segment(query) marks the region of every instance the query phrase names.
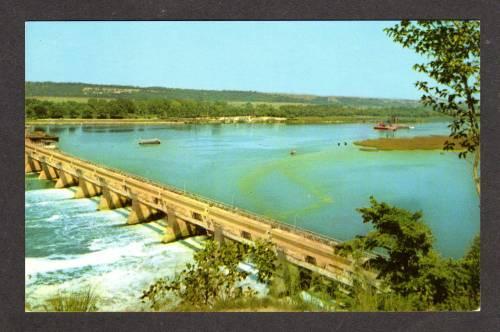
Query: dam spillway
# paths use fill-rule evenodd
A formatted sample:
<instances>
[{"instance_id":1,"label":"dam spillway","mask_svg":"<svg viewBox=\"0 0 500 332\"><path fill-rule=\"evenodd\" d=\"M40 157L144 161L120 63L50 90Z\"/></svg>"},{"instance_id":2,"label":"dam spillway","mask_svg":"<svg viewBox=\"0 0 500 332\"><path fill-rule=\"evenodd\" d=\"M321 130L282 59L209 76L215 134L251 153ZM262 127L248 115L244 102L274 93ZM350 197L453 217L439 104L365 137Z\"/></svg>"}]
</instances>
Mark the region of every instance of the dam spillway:
<instances>
[{"instance_id":1,"label":"dam spillway","mask_svg":"<svg viewBox=\"0 0 500 332\"><path fill-rule=\"evenodd\" d=\"M64 153L54 151L26 142L25 147L26 173L39 172L40 179L48 179L56 181L56 187L61 188L78 186L75 194L77 198L99 196L99 210L123 208L131 205L131 212L127 219L128 224L150 221L162 216L167 216L166 242L207 232L217 238L227 238L241 242L247 242L259 239L270 239L290 262L348 284L352 273L350 260L335 254L334 248L338 241L309 231L286 225L274 220L182 191L176 188L159 184L137 176L79 159Z\"/></svg>"},{"instance_id":2,"label":"dam spillway","mask_svg":"<svg viewBox=\"0 0 500 332\"><path fill-rule=\"evenodd\" d=\"M194 252L202 248L207 236L197 236L166 244L161 242L164 229L164 220L160 220L126 227L129 208L123 208L111 210L98 210L99 198L74 198L74 188L55 189L53 183L37 179L38 175L34 173L26 175L26 183L30 186L25 193L25 296L28 311L45 311L46 301L56 295L78 292L90 286L99 296L99 311L127 311L150 310L148 305L143 305L139 299L143 290L158 278L170 278L183 269L186 263L192 263ZM250 277L244 284L253 288L257 286Z\"/></svg>"}]
</instances>

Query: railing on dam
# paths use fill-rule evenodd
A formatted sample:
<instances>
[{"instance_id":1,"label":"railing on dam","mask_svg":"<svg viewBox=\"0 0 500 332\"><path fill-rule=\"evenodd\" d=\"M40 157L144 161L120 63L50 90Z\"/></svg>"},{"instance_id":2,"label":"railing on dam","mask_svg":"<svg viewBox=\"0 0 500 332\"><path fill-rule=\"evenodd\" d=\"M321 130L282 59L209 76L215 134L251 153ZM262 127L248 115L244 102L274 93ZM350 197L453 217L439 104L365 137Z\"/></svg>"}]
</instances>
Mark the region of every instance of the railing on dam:
<instances>
[{"instance_id":1,"label":"railing on dam","mask_svg":"<svg viewBox=\"0 0 500 332\"><path fill-rule=\"evenodd\" d=\"M28 143L24 144L35 152L41 152L45 155L52 157L56 157L59 159L67 160L68 163L72 163L71 159L100 168L108 171L117 173L123 176L134 179L165 190L171 191L177 194L185 196L222 209L234 213L262 222L274 228L297 234L305 237L311 240L332 246L338 245L341 241L332 237L317 233L299 226L291 226L276 220L269 217L263 216L239 207L233 207L219 201L205 197L201 195L185 191L171 185L157 183L146 178L133 174L128 173L112 167L106 166L86 160L80 158L65 152L64 154L43 148L34 144Z\"/></svg>"},{"instance_id":2,"label":"railing on dam","mask_svg":"<svg viewBox=\"0 0 500 332\"><path fill-rule=\"evenodd\" d=\"M171 185L160 184L143 177L125 172L121 170L84 160L68 154L44 148L25 141L28 172L30 160L37 159L40 163L42 170L40 175L46 177L48 172L51 177L66 181L67 174L78 178L79 191L86 187L89 181L98 186L104 208L111 191L128 198L133 207L128 222L135 223L134 218L140 214L144 217L140 203L163 212L172 223L176 223L177 218L201 227L215 235L220 234L237 241L244 242L255 236L255 239L269 237L286 256L293 263L328 276L349 284L353 272L351 259L335 254L336 246L342 242L334 238L299 227L287 225L269 217L267 217L183 190ZM366 258L374 256L370 253L366 253ZM67 186L76 185L71 180ZM54 173L55 169L59 169L60 173ZM178 207L181 213L175 212Z\"/></svg>"}]
</instances>

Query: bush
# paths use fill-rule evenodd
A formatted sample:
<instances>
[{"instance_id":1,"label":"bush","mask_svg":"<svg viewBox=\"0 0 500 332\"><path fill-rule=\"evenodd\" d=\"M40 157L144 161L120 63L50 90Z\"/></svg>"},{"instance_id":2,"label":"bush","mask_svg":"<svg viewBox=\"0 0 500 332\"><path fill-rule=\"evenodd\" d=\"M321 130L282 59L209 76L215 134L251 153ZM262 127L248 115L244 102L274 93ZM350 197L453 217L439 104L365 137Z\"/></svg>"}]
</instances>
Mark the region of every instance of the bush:
<instances>
[{"instance_id":1,"label":"bush","mask_svg":"<svg viewBox=\"0 0 500 332\"><path fill-rule=\"evenodd\" d=\"M364 309L389 307L395 309L394 305L389 303L401 303L406 301L408 305L416 310L469 310L476 309L479 304L479 237L476 238L468 254L463 260L443 259L433 248L433 238L431 230L422 219L422 212L413 213L403 209L391 206L385 203L379 203L371 196L371 207L359 209L365 223L371 223L374 229L367 234L345 242L338 246L339 253L359 258L366 251L377 250L384 253L365 260L355 259L355 267L361 265L366 268L375 268L378 272L377 277L390 292L385 294L373 293L371 288L362 277L362 273L358 273L358 278L354 281L362 286L353 288L353 295L354 301L351 307ZM356 303L356 297L367 297L361 298ZM385 304L386 299L389 304Z\"/></svg>"},{"instance_id":2,"label":"bush","mask_svg":"<svg viewBox=\"0 0 500 332\"><path fill-rule=\"evenodd\" d=\"M158 310L170 292L180 298L181 304L188 304L196 307L211 306L217 301L222 300L230 300L238 298L250 293L251 291L242 289L237 283L242 280L248 275L244 272L238 270L238 264L244 259L244 247L240 244L226 241L222 244L212 240L206 242L205 248L195 253L194 258L196 264L187 264L185 269L172 279L159 279L143 292L142 300L150 302L152 308Z\"/></svg>"}]
</instances>

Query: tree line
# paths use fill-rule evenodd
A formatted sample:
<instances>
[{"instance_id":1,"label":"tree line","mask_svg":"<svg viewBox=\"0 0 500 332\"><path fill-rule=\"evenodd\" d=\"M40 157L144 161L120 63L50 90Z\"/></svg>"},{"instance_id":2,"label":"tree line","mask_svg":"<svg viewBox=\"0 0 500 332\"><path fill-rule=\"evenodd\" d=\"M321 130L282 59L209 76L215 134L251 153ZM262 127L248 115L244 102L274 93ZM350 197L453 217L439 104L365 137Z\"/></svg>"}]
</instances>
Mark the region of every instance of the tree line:
<instances>
[{"instance_id":1,"label":"tree line","mask_svg":"<svg viewBox=\"0 0 500 332\"><path fill-rule=\"evenodd\" d=\"M25 114L27 119L41 119L50 118L54 119L65 118L105 119L144 118L160 119L239 116L270 117L283 117L287 118L310 117L356 116L409 117L426 117L439 116L437 112L421 107L390 107L381 109L348 107L336 105L280 105L247 103L243 104L234 104L218 101L214 102L208 101L173 99L158 99L136 100L120 98L111 100L91 98L85 103L70 101L58 102L29 98L25 102Z\"/></svg>"}]
</instances>

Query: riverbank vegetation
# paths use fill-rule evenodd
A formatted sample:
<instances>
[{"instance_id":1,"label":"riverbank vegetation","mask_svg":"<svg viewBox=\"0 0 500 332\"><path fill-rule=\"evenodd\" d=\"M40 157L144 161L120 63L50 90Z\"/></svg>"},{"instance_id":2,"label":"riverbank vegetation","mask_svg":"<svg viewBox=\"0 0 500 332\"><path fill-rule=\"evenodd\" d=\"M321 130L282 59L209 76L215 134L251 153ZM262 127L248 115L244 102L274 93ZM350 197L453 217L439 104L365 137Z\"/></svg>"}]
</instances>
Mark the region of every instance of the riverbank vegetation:
<instances>
[{"instance_id":1,"label":"riverbank vegetation","mask_svg":"<svg viewBox=\"0 0 500 332\"><path fill-rule=\"evenodd\" d=\"M358 141L354 142L355 145L380 150L442 150L445 145L445 142L450 141L449 136L440 136L435 135L431 136L422 136L403 138L381 138ZM461 151L458 147L454 151ZM451 140L453 141L457 142L459 141Z\"/></svg>"},{"instance_id":2,"label":"riverbank vegetation","mask_svg":"<svg viewBox=\"0 0 500 332\"><path fill-rule=\"evenodd\" d=\"M443 118L440 114L421 106L409 107L360 108L349 106L340 106L336 104L321 105L307 104L282 104L278 106L271 104L254 104L250 103L238 104L216 101L210 101L159 99L135 100L122 98L118 99L89 99L85 102L79 102L70 100L59 102L28 98L25 102L25 114L27 120L46 119L111 119L117 121L127 119L188 121L208 121L223 118L239 117L235 122L247 122L251 119L264 118L268 121L281 121L286 120L292 123L305 123L371 121L385 120L390 117L397 117L404 121L413 121Z\"/></svg>"},{"instance_id":3,"label":"riverbank vegetation","mask_svg":"<svg viewBox=\"0 0 500 332\"><path fill-rule=\"evenodd\" d=\"M351 287L289 263L279 255L270 241L258 241L255 246L243 245L226 240L222 243L209 241L203 250L196 253L194 257L195 262L171 279L158 279L146 289L141 299L156 311L465 311L478 309L480 304L479 258L479 236L475 237L471 247L462 259L448 259L441 257L433 247L434 240L430 228L424 223L422 212L410 212L372 199L369 207L359 209L364 222L373 225L373 230L367 234L341 244L335 249L342 255L350 257L354 264L354 272ZM267 293L260 294L248 287L244 289L240 283L249 275L237 267L240 262L253 263L258 270L257 281L267 285ZM376 256L366 256L366 252L378 252ZM376 271L376 279L366 271Z\"/></svg>"},{"instance_id":4,"label":"riverbank vegetation","mask_svg":"<svg viewBox=\"0 0 500 332\"><path fill-rule=\"evenodd\" d=\"M99 310L97 305L99 298L92 287L86 287L79 291L75 292L63 293L65 292L59 292L48 298L44 306L45 311L52 312L94 312Z\"/></svg>"}]
</instances>

